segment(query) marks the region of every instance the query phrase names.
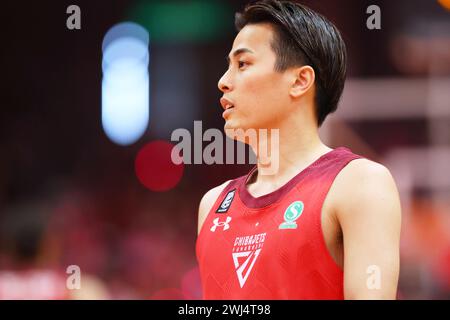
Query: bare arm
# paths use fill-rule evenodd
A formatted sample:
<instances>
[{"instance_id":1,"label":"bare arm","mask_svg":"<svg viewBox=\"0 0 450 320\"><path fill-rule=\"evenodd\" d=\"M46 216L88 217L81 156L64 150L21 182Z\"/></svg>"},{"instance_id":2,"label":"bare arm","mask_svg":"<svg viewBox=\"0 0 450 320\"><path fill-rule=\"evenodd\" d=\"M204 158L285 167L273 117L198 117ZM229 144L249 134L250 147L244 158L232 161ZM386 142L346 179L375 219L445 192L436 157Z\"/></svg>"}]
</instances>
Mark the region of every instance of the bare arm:
<instances>
[{"instance_id":1,"label":"bare arm","mask_svg":"<svg viewBox=\"0 0 450 320\"><path fill-rule=\"evenodd\" d=\"M377 163L362 158L351 162L335 180L339 179L339 195L336 207L336 213L343 233L344 243L344 293L345 299L395 299L396 295L399 272L399 250L401 219L401 210L398 192L394 181L388 169Z\"/></svg>"}]
</instances>

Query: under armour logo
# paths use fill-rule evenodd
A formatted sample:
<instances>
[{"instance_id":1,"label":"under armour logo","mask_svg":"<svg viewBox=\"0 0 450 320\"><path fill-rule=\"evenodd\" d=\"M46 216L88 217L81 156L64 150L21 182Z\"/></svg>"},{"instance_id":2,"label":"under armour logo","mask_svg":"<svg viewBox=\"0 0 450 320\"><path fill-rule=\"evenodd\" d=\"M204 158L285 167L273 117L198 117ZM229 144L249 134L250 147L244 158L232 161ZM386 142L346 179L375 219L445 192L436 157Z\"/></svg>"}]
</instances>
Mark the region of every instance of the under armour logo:
<instances>
[{"instance_id":1,"label":"under armour logo","mask_svg":"<svg viewBox=\"0 0 450 320\"><path fill-rule=\"evenodd\" d=\"M230 228L229 223L232 219L232 218L228 216L225 221L226 222L220 222L218 217L213 220L214 225L210 228L210 231L215 232L217 227L223 227L223 229L224 231Z\"/></svg>"}]
</instances>

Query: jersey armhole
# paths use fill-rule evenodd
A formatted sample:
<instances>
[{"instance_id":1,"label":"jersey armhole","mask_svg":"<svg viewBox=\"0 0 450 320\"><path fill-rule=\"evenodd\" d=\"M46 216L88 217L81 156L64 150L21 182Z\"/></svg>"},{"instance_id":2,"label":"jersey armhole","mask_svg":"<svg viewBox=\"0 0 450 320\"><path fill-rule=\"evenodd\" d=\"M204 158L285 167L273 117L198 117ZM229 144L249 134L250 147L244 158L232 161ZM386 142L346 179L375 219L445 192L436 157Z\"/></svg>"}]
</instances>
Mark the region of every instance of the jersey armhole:
<instances>
[{"instance_id":1,"label":"jersey armhole","mask_svg":"<svg viewBox=\"0 0 450 320\"><path fill-rule=\"evenodd\" d=\"M328 189L326 190L322 196L322 202L319 210L318 217L315 218L315 223L317 230L319 234L319 247L325 255L324 259L327 259L323 263L327 264L333 268L335 272L339 275L343 275L344 271L344 266L341 267L333 257L326 243L322 222L323 209L325 201L334 183L336 178L339 174L348 164L354 160L360 159L363 157L358 156L347 159L340 169L333 178L330 184Z\"/></svg>"},{"instance_id":2,"label":"jersey armhole","mask_svg":"<svg viewBox=\"0 0 450 320\"><path fill-rule=\"evenodd\" d=\"M233 187L234 183L235 180L230 180L225 186L215 200L213 204L206 215L201 228L197 236L197 242L198 242L203 232L203 230L205 226L205 224L211 214L212 210L213 212L215 207L216 208L220 201L223 197L225 193L229 191L230 187Z\"/></svg>"}]
</instances>

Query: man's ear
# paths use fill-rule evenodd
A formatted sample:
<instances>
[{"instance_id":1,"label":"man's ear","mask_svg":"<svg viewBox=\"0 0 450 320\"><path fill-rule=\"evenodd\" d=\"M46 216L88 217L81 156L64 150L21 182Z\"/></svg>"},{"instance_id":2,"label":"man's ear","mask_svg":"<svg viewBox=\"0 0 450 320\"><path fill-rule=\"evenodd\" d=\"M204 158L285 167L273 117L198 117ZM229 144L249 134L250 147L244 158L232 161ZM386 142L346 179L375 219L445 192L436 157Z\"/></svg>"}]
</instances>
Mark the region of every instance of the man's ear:
<instances>
[{"instance_id":1,"label":"man's ear","mask_svg":"<svg viewBox=\"0 0 450 320\"><path fill-rule=\"evenodd\" d=\"M300 97L306 93L313 85L315 81L315 71L311 66L307 65L293 69L293 78L292 84L290 90L290 95L294 98Z\"/></svg>"}]
</instances>

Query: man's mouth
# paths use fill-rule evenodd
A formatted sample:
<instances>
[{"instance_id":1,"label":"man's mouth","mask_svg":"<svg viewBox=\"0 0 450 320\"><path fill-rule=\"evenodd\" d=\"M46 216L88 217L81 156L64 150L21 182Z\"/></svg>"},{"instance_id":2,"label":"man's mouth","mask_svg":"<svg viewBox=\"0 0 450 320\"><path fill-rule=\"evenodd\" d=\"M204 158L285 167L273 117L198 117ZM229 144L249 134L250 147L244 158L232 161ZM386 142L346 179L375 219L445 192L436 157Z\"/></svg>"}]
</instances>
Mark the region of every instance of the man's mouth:
<instances>
[{"instance_id":1,"label":"man's mouth","mask_svg":"<svg viewBox=\"0 0 450 320\"><path fill-rule=\"evenodd\" d=\"M223 97L220 99L220 103L224 110L227 110L234 107L234 103L229 100Z\"/></svg>"}]
</instances>

